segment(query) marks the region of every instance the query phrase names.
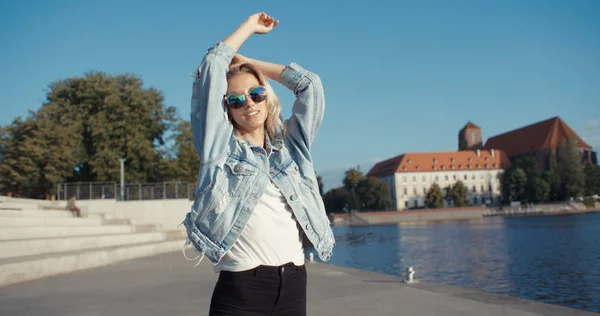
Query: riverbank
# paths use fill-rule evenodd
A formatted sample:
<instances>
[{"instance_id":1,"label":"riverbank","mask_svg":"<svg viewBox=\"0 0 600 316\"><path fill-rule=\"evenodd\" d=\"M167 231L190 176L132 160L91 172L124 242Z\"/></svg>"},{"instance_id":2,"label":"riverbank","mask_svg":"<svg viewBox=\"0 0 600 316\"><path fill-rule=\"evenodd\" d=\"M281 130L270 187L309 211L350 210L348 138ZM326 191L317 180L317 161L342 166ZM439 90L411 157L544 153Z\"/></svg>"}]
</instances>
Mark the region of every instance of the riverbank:
<instances>
[{"instance_id":1,"label":"riverbank","mask_svg":"<svg viewBox=\"0 0 600 316\"><path fill-rule=\"evenodd\" d=\"M529 208L513 207L494 209L479 206L456 208L432 209L391 211L371 212L357 212L350 214L336 214L330 215L330 220L334 226L349 226L372 225L390 224L404 222L435 221L475 219L479 218L501 216L501 217L522 216L546 216L569 215L595 213L600 213L600 207L588 209L578 203L571 205L538 205Z\"/></svg>"},{"instance_id":2,"label":"riverbank","mask_svg":"<svg viewBox=\"0 0 600 316\"><path fill-rule=\"evenodd\" d=\"M467 219L482 218L486 209L479 207L464 207L464 208L430 209L418 210L396 211L368 212L359 212L351 214L334 214L330 216L331 223L337 226L360 225L376 225L403 222L430 221L448 220Z\"/></svg>"},{"instance_id":3,"label":"riverbank","mask_svg":"<svg viewBox=\"0 0 600 316\"><path fill-rule=\"evenodd\" d=\"M217 277L206 259L198 267L192 268L195 262L185 260L179 251L84 271L12 285L0 288L0 314L17 316L26 315L70 316L81 315L142 315L146 316L171 315L206 315L210 305L210 299ZM598 315L590 312L509 297L484 293L471 290L425 283L407 284L400 277L369 272L320 263L307 263L308 277L308 315L352 315L473 316L478 315L501 316L531 316L535 315L560 316L564 315L577 316Z\"/></svg>"}]
</instances>

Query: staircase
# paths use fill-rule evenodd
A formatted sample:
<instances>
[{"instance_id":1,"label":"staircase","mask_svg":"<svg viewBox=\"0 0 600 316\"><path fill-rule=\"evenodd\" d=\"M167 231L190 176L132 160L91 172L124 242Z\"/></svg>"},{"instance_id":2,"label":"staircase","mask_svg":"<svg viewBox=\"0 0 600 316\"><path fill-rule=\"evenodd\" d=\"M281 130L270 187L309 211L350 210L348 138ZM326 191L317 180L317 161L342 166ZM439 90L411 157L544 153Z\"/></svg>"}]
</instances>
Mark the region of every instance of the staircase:
<instances>
[{"instance_id":1,"label":"staircase","mask_svg":"<svg viewBox=\"0 0 600 316\"><path fill-rule=\"evenodd\" d=\"M0 286L31 280L39 278L112 264L118 262L181 249L184 243L185 235L184 229L161 231L161 225L146 224L142 225L135 225L128 219L106 219L102 216L75 218L70 212L60 208L32 203L0 202Z\"/></svg>"}]
</instances>

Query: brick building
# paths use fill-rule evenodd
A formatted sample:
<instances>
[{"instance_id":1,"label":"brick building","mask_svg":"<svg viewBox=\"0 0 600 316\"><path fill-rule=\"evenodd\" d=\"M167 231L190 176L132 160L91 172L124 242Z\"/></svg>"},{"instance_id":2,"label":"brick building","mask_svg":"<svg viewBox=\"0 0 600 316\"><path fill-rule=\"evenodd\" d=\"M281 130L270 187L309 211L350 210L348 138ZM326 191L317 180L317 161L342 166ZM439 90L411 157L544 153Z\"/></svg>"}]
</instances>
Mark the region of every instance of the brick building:
<instances>
[{"instance_id":1,"label":"brick building","mask_svg":"<svg viewBox=\"0 0 600 316\"><path fill-rule=\"evenodd\" d=\"M497 204L501 202L500 176L505 168L509 167L509 158L501 151L493 149L489 150L481 150L450 152L414 153L408 153L377 163L366 175L376 177L388 184L394 208L398 210L414 208L425 207L426 194L434 182L438 184L445 195L447 189L459 180L463 182L468 190L468 200L472 205L491 204ZM444 207L451 206L446 201Z\"/></svg>"},{"instance_id":2,"label":"brick building","mask_svg":"<svg viewBox=\"0 0 600 316\"><path fill-rule=\"evenodd\" d=\"M552 151L556 149L561 141L569 139L575 141L582 155L583 159L586 163L597 164L597 156L590 146L580 137L559 117L554 117L549 119L526 126L498 135L489 138L484 146L482 143L482 137L481 128L470 122L468 122L464 128L459 131L459 146L466 144L468 149L483 149L488 150L492 148L502 150L513 162L515 158L530 156L536 157L541 167L548 170L550 163L550 158Z\"/></svg>"}]
</instances>

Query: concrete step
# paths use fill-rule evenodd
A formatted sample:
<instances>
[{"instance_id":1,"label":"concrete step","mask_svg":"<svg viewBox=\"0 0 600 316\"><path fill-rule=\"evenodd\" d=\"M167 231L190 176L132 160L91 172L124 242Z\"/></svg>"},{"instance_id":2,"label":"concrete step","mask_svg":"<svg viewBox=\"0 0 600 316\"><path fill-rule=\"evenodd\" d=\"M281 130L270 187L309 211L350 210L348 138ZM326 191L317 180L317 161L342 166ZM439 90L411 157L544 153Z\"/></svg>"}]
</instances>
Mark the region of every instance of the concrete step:
<instances>
[{"instance_id":1,"label":"concrete step","mask_svg":"<svg viewBox=\"0 0 600 316\"><path fill-rule=\"evenodd\" d=\"M187 233L185 229L179 229L175 230L169 230L164 232L165 236L165 240L177 240L186 239L187 237Z\"/></svg>"},{"instance_id":2,"label":"concrete step","mask_svg":"<svg viewBox=\"0 0 600 316\"><path fill-rule=\"evenodd\" d=\"M152 233L140 233L120 234L89 236L76 236L55 238L29 239L5 241L0 241L0 258L7 258L40 254L63 252L81 250L109 247L122 245L161 241L165 240L165 235L159 231Z\"/></svg>"},{"instance_id":3,"label":"concrete step","mask_svg":"<svg viewBox=\"0 0 600 316\"><path fill-rule=\"evenodd\" d=\"M106 235L104 234L121 234L133 232L131 226L125 225L109 225L105 226L59 226L37 227L4 227L0 228L0 241L4 240L27 239L49 238L73 236Z\"/></svg>"},{"instance_id":4,"label":"concrete step","mask_svg":"<svg viewBox=\"0 0 600 316\"><path fill-rule=\"evenodd\" d=\"M39 205L31 203L19 203L3 202L5 203L0 203L0 209L10 209L14 210L27 209L39 209Z\"/></svg>"},{"instance_id":5,"label":"concrete step","mask_svg":"<svg viewBox=\"0 0 600 316\"><path fill-rule=\"evenodd\" d=\"M174 252L181 249L184 244L182 239L176 241L156 242L114 247L110 247L85 251L79 251L22 257L0 259L0 286L36 279L49 276L73 272L79 270L103 266L122 261L154 255L167 252ZM181 256L180 252L172 254Z\"/></svg>"},{"instance_id":6,"label":"concrete step","mask_svg":"<svg viewBox=\"0 0 600 316\"><path fill-rule=\"evenodd\" d=\"M23 227L40 226L44 227L51 226L97 226L101 225L101 220L96 218L97 219L87 218L78 218L74 217L68 218L56 218L48 217L50 218L36 217L29 218L27 217L0 217L0 227Z\"/></svg>"},{"instance_id":7,"label":"concrete step","mask_svg":"<svg viewBox=\"0 0 600 316\"><path fill-rule=\"evenodd\" d=\"M57 217L62 218L73 217L72 213L64 210L60 211L52 210L35 210L31 209L15 210L4 210L0 209L0 218L5 217L39 217L48 218L50 217L55 218Z\"/></svg>"}]
</instances>

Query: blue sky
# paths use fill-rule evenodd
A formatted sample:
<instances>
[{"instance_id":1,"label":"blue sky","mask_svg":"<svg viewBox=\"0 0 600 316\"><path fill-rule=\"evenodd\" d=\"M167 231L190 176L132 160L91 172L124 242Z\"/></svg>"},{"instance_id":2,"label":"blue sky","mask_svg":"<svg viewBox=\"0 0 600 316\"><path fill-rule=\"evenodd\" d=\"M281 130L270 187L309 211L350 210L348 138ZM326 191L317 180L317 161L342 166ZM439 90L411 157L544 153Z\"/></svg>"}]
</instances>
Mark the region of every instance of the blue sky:
<instances>
[{"instance_id":1,"label":"blue sky","mask_svg":"<svg viewBox=\"0 0 600 316\"><path fill-rule=\"evenodd\" d=\"M39 109L50 82L94 71L104 71L111 74L136 73L146 84L162 91L167 104L176 106L181 116L188 119L192 79L189 74L199 63L207 48L230 33L250 14L263 10L281 21L271 34L252 37L239 52L248 56L284 64L294 61L320 75L326 91L326 114L313 149L316 171L324 176L327 188L335 185L347 167L361 165L365 173L374 162L406 152L448 151L457 149L457 132L470 120L482 127L485 138L558 115L596 149L600 147L600 7L600 1L513 0L501 1L468 0L446 1L301 1L64 1L3 1L0 5L0 93L0 125L8 125L16 116L27 116L28 110ZM293 95L280 85L274 87L284 104L284 115L289 117Z\"/></svg>"}]
</instances>

